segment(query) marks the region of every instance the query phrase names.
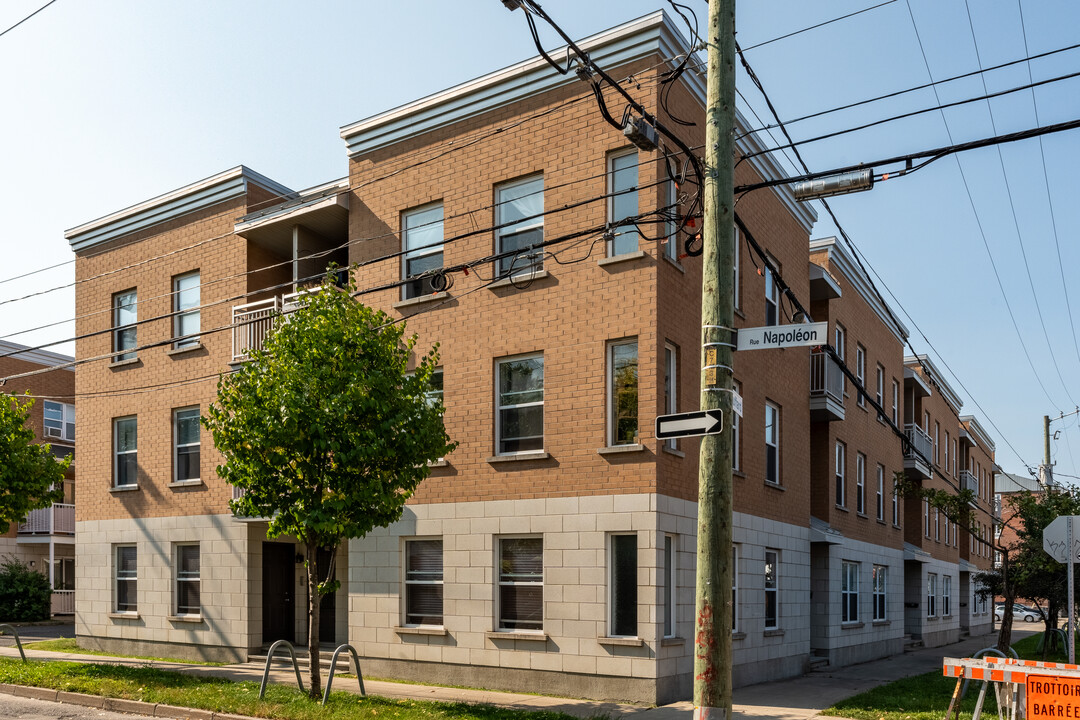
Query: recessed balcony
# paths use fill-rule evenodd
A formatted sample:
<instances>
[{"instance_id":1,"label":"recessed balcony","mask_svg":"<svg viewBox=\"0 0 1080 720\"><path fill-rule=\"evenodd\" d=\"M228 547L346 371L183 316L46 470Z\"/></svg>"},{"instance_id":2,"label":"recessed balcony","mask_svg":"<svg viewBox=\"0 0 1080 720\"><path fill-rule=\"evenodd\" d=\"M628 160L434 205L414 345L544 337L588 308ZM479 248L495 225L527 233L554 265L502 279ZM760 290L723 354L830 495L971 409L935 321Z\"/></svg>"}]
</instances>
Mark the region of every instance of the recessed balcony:
<instances>
[{"instance_id":1,"label":"recessed balcony","mask_svg":"<svg viewBox=\"0 0 1080 720\"><path fill-rule=\"evenodd\" d=\"M17 543L48 542L49 538L57 535L74 537L75 531L75 505L66 503L55 503L49 507L31 511L23 522L19 523L17 531Z\"/></svg>"},{"instance_id":2,"label":"recessed balcony","mask_svg":"<svg viewBox=\"0 0 1080 720\"><path fill-rule=\"evenodd\" d=\"M929 460L932 452L932 441L929 434L916 424L905 424L905 431L909 444L905 444L904 459L904 468L924 478L931 478L932 470Z\"/></svg>"},{"instance_id":3,"label":"recessed balcony","mask_svg":"<svg viewBox=\"0 0 1080 720\"><path fill-rule=\"evenodd\" d=\"M845 419L844 395L845 378L837 363L823 351L815 350L811 352L810 375L810 412L812 421L841 421Z\"/></svg>"}]
</instances>

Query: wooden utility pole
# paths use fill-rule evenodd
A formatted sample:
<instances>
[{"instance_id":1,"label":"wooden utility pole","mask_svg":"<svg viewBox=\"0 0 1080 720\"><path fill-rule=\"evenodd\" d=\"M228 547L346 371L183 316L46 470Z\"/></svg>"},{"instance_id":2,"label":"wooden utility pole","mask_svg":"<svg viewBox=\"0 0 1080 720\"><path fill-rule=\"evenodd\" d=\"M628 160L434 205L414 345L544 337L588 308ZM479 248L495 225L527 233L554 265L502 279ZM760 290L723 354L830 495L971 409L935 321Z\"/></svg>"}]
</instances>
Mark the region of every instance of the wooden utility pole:
<instances>
[{"instance_id":1,"label":"wooden utility pole","mask_svg":"<svg viewBox=\"0 0 1080 720\"><path fill-rule=\"evenodd\" d=\"M701 438L699 472L695 649L693 699L695 708L693 720L728 720L732 712L732 663L731 640L734 608L732 604L733 571L732 536L733 514L731 424L733 402L731 368L735 334L733 284L734 256L734 203L735 33L735 0L710 0L709 5L703 241L701 410L721 409L726 431Z\"/></svg>"}]
</instances>

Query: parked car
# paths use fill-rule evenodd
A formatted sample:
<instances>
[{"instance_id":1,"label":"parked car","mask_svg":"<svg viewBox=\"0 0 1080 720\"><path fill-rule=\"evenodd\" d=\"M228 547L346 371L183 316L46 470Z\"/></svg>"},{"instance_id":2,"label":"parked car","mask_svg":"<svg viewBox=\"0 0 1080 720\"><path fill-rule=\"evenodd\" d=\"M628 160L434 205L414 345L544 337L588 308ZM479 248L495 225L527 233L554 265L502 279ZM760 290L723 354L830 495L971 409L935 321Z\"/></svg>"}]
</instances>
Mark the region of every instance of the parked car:
<instances>
[{"instance_id":1,"label":"parked car","mask_svg":"<svg viewBox=\"0 0 1080 720\"><path fill-rule=\"evenodd\" d=\"M1017 603L1013 605L1013 615L1014 621L1019 620L1026 622L1035 622L1044 620L1044 616L1041 610L1037 608L1032 608L1022 604ZM999 604L995 606L995 618L1000 621L1003 617L1004 611L1004 605Z\"/></svg>"}]
</instances>

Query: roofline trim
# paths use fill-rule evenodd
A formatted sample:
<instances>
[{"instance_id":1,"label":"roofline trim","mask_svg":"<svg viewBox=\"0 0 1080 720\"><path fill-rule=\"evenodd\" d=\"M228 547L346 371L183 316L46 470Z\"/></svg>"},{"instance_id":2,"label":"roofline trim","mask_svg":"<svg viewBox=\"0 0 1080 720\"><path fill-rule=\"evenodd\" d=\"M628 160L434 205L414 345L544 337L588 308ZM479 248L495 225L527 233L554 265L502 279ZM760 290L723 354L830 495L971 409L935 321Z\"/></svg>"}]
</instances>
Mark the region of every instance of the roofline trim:
<instances>
[{"instance_id":1,"label":"roofline trim","mask_svg":"<svg viewBox=\"0 0 1080 720\"><path fill-rule=\"evenodd\" d=\"M836 236L811 240L809 244L809 252L826 251L831 266L833 261L855 289L902 345L909 336L909 331L873 290L869 278L855 262L846 248L838 242Z\"/></svg>"},{"instance_id":2,"label":"roofline trim","mask_svg":"<svg viewBox=\"0 0 1080 720\"><path fill-rule=\"evenodd\" d=\"M967 415L963 416L959 416L959 420L963 423L967 423L969 429L988 446L991 451L996 451L996 446L989 434L985 429L978 421L974 415Z\"/></svg>"},{"instance_id":3,"label":"roofline trim","mask_svg":"<svg viewBox=\"0 0 1080 720\"><path fill-rule=\"evenodd\" d=\"M7 355L19 360L52 367L74 362L74 357L40 349L32 349L28 346L8 341L0 340L0 353ZM63 368L74 373L75 367Z\"/></svg>"},{"instance_id":4,"label":"roofline trim","mask_svg":"<svg viewBox=\"0 0 1080 720\"><path fill-rule=\"evenodd\" d=\"M913 356L904 356L904 362L905 366L925 366L930 372L932 376L931 380L941 390L942 395L958 414L962 407L963 403L959 396L945 380L943 376L929 357L925 353Z\"/></svg>"}]
</instances>

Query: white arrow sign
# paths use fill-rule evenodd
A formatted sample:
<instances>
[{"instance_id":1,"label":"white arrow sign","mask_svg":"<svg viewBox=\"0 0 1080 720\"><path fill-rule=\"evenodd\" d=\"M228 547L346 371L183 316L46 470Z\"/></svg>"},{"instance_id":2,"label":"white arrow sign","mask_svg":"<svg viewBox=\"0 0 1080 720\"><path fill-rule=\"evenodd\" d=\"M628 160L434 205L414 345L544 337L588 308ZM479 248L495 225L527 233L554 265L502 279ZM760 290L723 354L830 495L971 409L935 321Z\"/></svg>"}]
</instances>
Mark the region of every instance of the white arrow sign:
<instances>
[{"instance_id":1,"label":"white arrow sign","mask_svg":"<svg viewBox=\"0 0 1080 720\"><path fill-rule=\"evenodd\" d=\"M1054 560L1064 563L1069 561L1070 554L1068 545L1069 523L1073 523L1072 534L1072 551L1071 555L1074 562L1080 561L1080 516L1058 516L1043 530L1043 548Z\"/></svg>"},{"instance_id":2,"label":"white arrow sign","mask_svg":"<svg viewBox=\"0 0 1080 720\"><path fill-rule=\"evenodd\" d=\"M719 434L723 429L723 412L717 408L712 410L657 416L655 424L655 435L657 439L666 439L715 434Z\"/></svg>"},{"instance_id":3,"label":"white arrow sign","mask_svg":"<svg viewBox=\"0 0 1080 720\"><path fill-rule=\"evenodd\" d=\"M739 329L737 335L737 350L745 350L824 345L827 341L828 333L828 322L823 322L805 324L748 328Z\"/></svg>"}]
</instances>

